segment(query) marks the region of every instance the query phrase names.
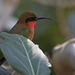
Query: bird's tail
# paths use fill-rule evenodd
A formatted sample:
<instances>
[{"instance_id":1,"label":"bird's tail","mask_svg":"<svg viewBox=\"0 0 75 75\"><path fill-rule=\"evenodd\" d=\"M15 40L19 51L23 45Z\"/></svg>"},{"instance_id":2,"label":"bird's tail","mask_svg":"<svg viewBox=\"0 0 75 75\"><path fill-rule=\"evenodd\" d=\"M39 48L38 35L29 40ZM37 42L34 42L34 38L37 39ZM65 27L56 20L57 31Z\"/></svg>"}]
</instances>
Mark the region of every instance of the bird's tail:
<instances>
[{"instance_id":1,"label":"bird's tail","mask_svg":"<svg viewBox=\"0 0 75 75\"><path fill-rule=\"evenodd\" d=\"M6 60L4 57L0 60L0 65L2 65Z\"/></svg>"}]
</instances>

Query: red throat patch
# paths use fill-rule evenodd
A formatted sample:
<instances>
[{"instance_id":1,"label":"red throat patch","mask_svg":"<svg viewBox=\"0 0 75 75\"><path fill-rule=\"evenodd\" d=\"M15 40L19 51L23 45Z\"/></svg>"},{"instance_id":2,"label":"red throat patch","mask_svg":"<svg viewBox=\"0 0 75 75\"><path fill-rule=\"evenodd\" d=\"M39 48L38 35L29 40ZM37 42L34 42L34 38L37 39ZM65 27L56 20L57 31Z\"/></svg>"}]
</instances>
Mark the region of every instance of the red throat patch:
<instances>
[{"instance_id":1,"label":"red throat patch","mask_svg":"<svg viewBox=\"0 0 75 75\"><path fill-rule=\"evenodd\" d=\"M33 29L34 31L34 26L36 22L37 21L32 21L28 22L29 27Z\"/></svg>"}]
</instances>

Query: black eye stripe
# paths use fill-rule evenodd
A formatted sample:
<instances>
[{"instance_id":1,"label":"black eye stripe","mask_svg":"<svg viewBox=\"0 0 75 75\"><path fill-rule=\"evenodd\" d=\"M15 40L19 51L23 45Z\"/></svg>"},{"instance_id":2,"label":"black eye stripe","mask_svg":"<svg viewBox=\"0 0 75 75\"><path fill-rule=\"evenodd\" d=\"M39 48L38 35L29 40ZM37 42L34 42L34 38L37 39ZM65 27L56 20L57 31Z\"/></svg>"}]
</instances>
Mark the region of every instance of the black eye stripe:
<instances>
[{"instance_id":1,"label":"black eye stripe","mask_svg":"<svg viewBox=\"0 0 75 75\"><path fill-rule=\"evenodd\" d=\"M36 21L36 17L30 17L32 18L27 18L26 21L26 23L30 21Z\"/></svg>"}]
</instances>

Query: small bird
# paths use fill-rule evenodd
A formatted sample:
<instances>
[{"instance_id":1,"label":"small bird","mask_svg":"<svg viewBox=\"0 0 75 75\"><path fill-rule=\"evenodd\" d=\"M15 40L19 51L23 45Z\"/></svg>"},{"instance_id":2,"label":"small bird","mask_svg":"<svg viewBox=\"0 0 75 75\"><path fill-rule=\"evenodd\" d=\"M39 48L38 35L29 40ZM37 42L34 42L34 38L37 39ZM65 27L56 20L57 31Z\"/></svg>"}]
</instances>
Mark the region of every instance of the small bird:
<instances>
[{"instance_id":1,"label":"small bird","mask_svg":"<svg viewBox=\"0 0 75 75\"><path fill-rule=\"evenodd\" d=\"M9 32L9 33L14 34L18 34L23 35L23 36L28 38L28 39L32 40L34 35L34 26L37 21L41 19L47 19L56 21L56 20L49 17L41 16L36 16L34 13L27 11L25 12L21 15L19 19L15 25ZM4 57L0 60L0 65L1 65L6 61Z\"/></svg>"}]
</instances>

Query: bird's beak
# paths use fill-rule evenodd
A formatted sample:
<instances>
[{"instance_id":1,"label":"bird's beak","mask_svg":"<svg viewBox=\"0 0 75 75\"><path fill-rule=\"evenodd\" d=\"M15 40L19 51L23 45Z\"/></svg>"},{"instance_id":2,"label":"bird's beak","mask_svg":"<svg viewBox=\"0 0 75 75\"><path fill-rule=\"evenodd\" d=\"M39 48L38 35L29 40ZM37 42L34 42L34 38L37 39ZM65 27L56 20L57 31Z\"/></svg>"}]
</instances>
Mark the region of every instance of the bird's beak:
<instances>
[{"instance_id":1,"label":"bird's beak","mask_svg":"<svg viewBox=\"0 0 75 75\"><path fill-rule=\"evenodd\" d=\"M58 22L58 21L49 17L41 16L37 16L36 19L36 21L42 19L46 19L53 20L57 22Z\"/></svg>"}]
</instances>

